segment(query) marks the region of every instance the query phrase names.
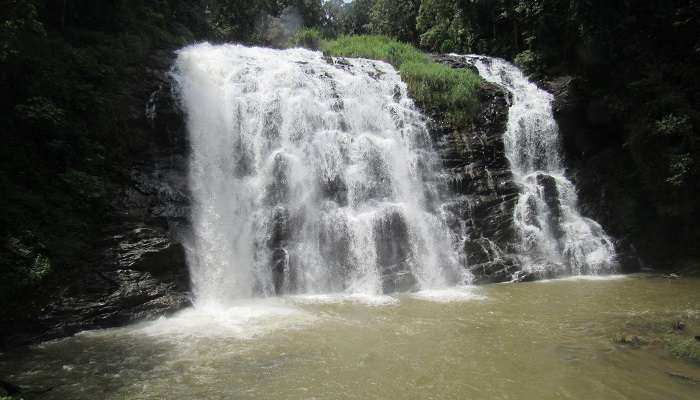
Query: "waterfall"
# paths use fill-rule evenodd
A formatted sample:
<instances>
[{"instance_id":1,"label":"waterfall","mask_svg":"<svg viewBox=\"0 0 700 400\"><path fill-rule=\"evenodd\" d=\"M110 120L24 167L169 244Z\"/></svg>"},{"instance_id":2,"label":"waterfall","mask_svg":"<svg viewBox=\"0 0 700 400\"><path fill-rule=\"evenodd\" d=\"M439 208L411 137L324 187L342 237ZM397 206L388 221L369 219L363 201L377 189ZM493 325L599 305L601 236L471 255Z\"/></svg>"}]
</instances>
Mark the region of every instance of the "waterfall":
<instances>
[{"instance_id":1,"label":"waterfall","mask_svg":"<svg viewBox=\"0 0 700 400\"><path fill-rule=\"evenodd\" d=\"M474 64L485 80L502 86L512 94L512 103L509 109L507 131L504 136L505 151L515 180L522 189L513 216L515 226L520 238L518 253L525 270L546 277L554 276L610 273L616 269L614 244L597 221L581 216L577 206L577 193L574 185L565 175L565 168L561 158L558 127L552 112L553 96L529 81L517 67L501 59L472 55L464 57Z\"/></svg>"},{"instance_id":2,"label":"waterfall","mask_svg":"<svg viewBox=\"0 0 700 400\"><path fill-rule=\"evenodd\" d=\"M178 98L186 115L191 149L189 179L193 199L192 220L194 238L189 260L196 303L224 303L239 298L285 294L341 293L378 294L410 290L439 288L471 281L456 250L459 244L441 218L439 185L436 172L440 165L421 114L416 110L398 73L387 63L360 59L333 59L305 49L278 50L230 45L216 46L204 43L180 49L172 74L178 86Z\"/></svg>"}]
</instances>

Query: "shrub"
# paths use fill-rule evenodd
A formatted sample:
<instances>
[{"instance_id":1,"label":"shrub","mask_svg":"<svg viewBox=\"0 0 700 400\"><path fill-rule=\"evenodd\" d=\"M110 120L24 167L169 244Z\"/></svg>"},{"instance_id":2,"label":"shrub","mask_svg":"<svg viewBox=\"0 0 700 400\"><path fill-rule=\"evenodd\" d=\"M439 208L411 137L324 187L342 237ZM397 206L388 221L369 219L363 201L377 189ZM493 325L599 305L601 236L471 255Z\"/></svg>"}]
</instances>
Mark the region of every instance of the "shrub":
<instances>
[{"instance_id":1,"label":"shrub","mask_svg":"<svg viewBox=\"0 0 700 400\"><path fill-rule=\"evenodd\" d=\"M672 175L665 180L672 185L677 186L681 186L686 180L686 179L690 174L693 162L690 154L686 153L685 154L675 155L671 155L671 159L669 167L670 172Z\"/></svg>"},{"instance_id":2,"label":"shrub","mask_svg":"<svg viewBox=\"0 0 700 400\"><path fill-rule=\"evenodd\" d=\"M656 122L656 133L663 136L681 136L689 134L692 130L692 126L689 119L686 115L681 115L669 114Z\"/></svg>"},{"instance_id":3,"label":"shrub","mask_svg":"<svg viewBox=\"0 0 700 400\"><path fill-rule=\"evenodd\" d=\"M302 47L307 48L313 50L317 50L320 48L322 39L320 31L316 29L305 28L298 31L290 38L289 45L291 47Z\"/></svg>"},{"instance_id":4,"label":"shrub","mask_svg":"<svg viewBox=\"0 0 700 400\"><path fill-rule=\"evenodd\" d=\"M514 57L514 63L531 75L537 75L542 73L543 66L543 62L537 54L531 50L525 50Z\"/></svg>"}]
</instances>

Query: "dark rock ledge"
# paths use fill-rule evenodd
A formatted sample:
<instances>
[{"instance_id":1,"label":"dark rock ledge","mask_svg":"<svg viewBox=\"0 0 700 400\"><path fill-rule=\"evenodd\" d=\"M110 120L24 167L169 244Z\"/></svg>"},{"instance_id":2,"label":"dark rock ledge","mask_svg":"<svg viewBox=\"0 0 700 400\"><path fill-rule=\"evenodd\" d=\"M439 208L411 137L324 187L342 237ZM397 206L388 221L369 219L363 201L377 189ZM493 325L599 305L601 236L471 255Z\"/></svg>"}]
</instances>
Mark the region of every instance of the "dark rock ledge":
<instances>
[{"instance_id":1,"label":"dark rock ledge","mask_svg":"<svg viewBox=\"0 0 700 400\"><path fill-rule=\"evenodd\" d=\"M494 84L483 82L478 93L479 109L471 124L464 126L453 126L442 111L429 112L430 122L429 126L435 147L442 160L442 173L451 190L457 197L442 204L451 218L450 224L453 230L466 238L462 251L467 267L475 275L475 284L510 281L514 273L520 269L517 259L513 254L516 235L513 225L513 211L518 198L519 189L514 181L505 152L503 136L506 130L511 94ZM454 68L476 69L461 58L447 55L435 55L434 60Z\"/></svg>"}]
</instances>

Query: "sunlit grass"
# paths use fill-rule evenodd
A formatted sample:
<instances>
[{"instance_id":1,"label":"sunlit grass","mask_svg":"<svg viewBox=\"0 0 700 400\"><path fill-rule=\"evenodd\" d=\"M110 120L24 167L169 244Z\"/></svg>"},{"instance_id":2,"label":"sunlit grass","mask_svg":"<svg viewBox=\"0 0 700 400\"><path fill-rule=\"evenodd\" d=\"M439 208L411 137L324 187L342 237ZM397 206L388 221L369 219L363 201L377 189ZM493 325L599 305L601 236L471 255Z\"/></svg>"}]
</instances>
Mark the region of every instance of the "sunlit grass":
<instances>
[{"instance_id":1,"label":"sunlit grass","mask_svg":"<svg viewBox=\"0 0 700 400\"><path fill-rule=\"evenodd\" d=\"M364 58L382 60L387 62L399 68L406 63L429 63L431 62L428 56L409 44L396 41L390 38L384 36L366 35L359 35L357 36L344 36L332 41L327 41L322 44L322 49L327 53L335 56Z\"/></svg>"},{"instance_id":2,"label":"sunlit grass","mask_svg":"<svg viewBox=\"0 0 700 400\"><path fill-rule=\"evenodd\" d=\"M481 81L480 77L469 69L454 69L435 62L424 53L409 44L396 41L384 36L364 35L360 36L344 36L332 41L325 41L321 43L321 48L326 55L372 59L386 61L396 67L407 86L411 97L424 109L444 111L449 119L453 122L458 123L469 121L477 108L477 91Z\"/></svg>"}]
</instances>

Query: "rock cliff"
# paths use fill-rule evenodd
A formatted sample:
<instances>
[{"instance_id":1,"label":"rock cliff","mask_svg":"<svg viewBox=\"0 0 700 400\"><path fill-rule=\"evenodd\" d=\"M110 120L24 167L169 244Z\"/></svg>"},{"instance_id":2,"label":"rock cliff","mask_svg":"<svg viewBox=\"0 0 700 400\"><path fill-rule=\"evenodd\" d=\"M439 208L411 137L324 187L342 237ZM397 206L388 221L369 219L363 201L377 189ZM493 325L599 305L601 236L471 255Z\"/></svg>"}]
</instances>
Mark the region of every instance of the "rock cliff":
<instances>
[{"instance_id":1,"label":"rock cliff","mask_svg":"<svg viewBox=\"0 0 700 400\"><path fill-rule=\"evenodd\" d=\"M36 318L14 321L1 341L5 345L16 345L71 335L82 330L112 327L169 314L190 304L189 281L184 244L189 231L189 197L187 181L187 156L188 148L183 118L172 95L171 81L168 72L175 55L164 50L152 55L141 79L133 79L125 88L133 105L129 112L129 129L140 130L139 137L145 137L148 143L141 144L145 151L135 155L126 181L111 190L113 197L109 214L98 237L93 251L84 255L87 267L78 277L66 277L59 293L53 294L52 299Z\"/></svg>"},{"instance_id":2,"label":"rock cliff","mask_svg":"<svg viewBox=\"0 0 700 400\"><path fill-rule=\"evenodd\" d=\"M460 194L457 201L446 204L451 220L451 228L464 236L464 254L468 267L475 277L475 284L510 280L514 272L518 270L517 260L511 255L515 234L513 226L513 212L518 196L518 188L513 179L505 152L503 138L507 123L510 94L493 84L483 82L478 94L479 110L471 124L464 126L453 126L441 112L432 112L430 128L436 149L442 158L443 172L451 190ZM475 68L460 58L443 55L434 59L453 68Z\"/></svg>"},{"instance_id":3,"label":"rock cliff","mask_svg":"<svg viewBox=\"0 0 700 400\"><path fill-rule=\"evenodd\" d=\"M190 195L188 191L187 172L188 145L183 116L176 103L169 71L174 56L169 51L154 54L145 69L145 76L130 83L126 88L131 97L130 126L146 132L145 154L135 155L128 181L113 190L114 195L109 218L105 223L93 253L85 255L90 268L78 278L68 282L36 319L13 323L10 336L3 338L4 345L24 344L71 335L82 330L113 327L170 314L191 304L191 297L185 247L188 240ZM428 116L430 133L442 161L441 182L459 195L443 202L443 208L455 233L463 238L463 256L477 283L508 281L519 266L509 254L514 236L512 217L518 190L513 181L504 151L502 136L506 126L509 94L494 85L484 82L479 91L479 112L468 126L453 126L441 111L431 111ZM436 59L454 68L470 68L470 66L448 56L441 56ZM406 289L412 284L399 276L387 291Z\"/></svg>"}]
</instances>

